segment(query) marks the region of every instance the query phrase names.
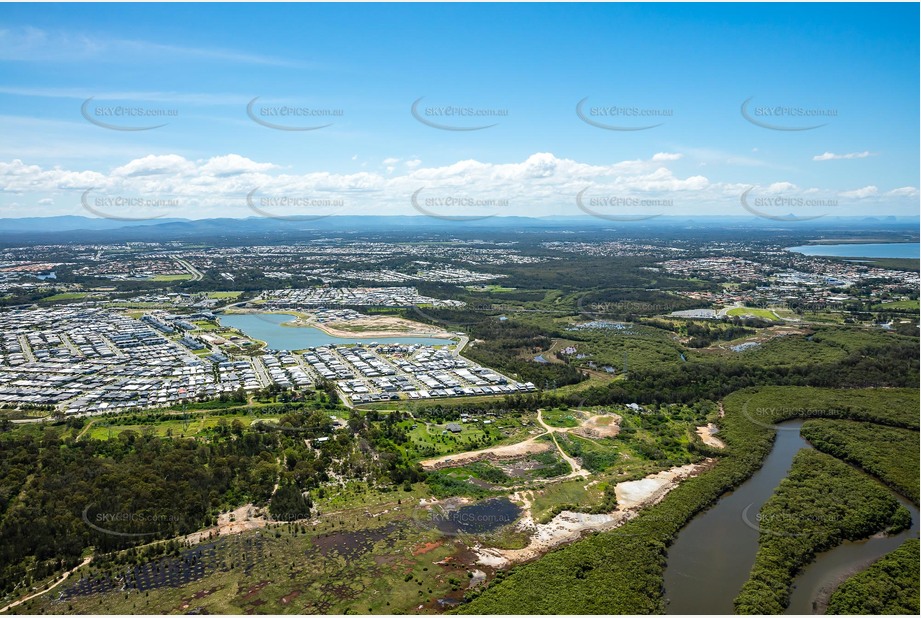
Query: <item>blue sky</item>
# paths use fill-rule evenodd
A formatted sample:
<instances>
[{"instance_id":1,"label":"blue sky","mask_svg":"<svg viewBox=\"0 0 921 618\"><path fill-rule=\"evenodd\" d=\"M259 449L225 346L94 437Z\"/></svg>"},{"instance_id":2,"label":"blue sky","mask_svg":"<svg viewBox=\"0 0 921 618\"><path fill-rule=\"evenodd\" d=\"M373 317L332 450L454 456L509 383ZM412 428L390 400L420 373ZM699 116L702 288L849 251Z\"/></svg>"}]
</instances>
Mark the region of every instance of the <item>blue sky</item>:
<instances>
[{"instance_id":1,"label":"blue sky","mask_svg":"<svg viewBox=\"0 0 921 618\"><path fill-rule=\"evenodd\" d=\"M273 214L416 214L413 205L441 214L645 214L748 214L738 197L751 187L752 208L767 215L918 214L919 158L918 5L914 4L347 5L14 5L0 7L0 217L86 214L85 201L130 196L172 204L129 207L136 216L253 216L244 196L255 190ZM446 106L487 111L489 118L434 115ZM174 115L164 118L106 116L121 107ZM251 111L258 118L283 127L330 126L310 131L276 130L249 118L246 105L257 97ZM270 108L297 108L300 117L271 116ZM599 198L580 211L577 194ZM429 124L460 128L495 125L475 131L443 130ZM659 125L645 130L608 130L582 119L622 129ZM136 132L104 127L137 128L165 124ZM740 111L748 98L748 120Z\"/></svg>"}]
</instances>

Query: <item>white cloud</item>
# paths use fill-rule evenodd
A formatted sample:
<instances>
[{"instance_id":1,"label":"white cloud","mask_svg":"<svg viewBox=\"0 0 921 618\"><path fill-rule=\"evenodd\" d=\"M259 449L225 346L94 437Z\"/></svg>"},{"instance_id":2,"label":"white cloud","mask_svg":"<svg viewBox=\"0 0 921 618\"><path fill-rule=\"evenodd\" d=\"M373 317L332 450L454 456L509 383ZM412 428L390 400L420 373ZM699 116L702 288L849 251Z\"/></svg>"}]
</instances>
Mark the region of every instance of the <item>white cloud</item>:
<instances>
[{"instance_id":1,"label":"white cloud","mask_svg":"<svg viewBox=\"0 0 921 618\"><path fill-rule=\"evenodd\" d=\"M469 198L475 201L501 201L507 204L499 214L534 216L550 214L581 215L574 196L584 191L586 196L671 200L675 205L668 214L735 211L741 194L752 184L719 182L702 175L677 175L660 156L600 164L585 163L541 151L515 162L492 162L469 159L439 166L424 167L419 159L386 158L387 168L351 173L314 172L293 173L270 162L257 161L235 153L204 159L191 159L175 153L149 155L132 159L112 169L102 171L31 165L19 159L0 163L0 206L13 216L32 216L40 199L53 199L53 203L41 202L41 214L87 214L81 206L82 192L93 188L92 199L116 196L135 196L147 198L176 198L182 204L166 215L193 218L224 216L241 217L254 216L244 198L255 190L262 197L335 197L346 203L341 214L415 214L409 197L422 190L421 198ZM803 189L790 182L781 181L758 188L764 194L798 192L820 193L815 189ZM843 197L862 198L880 194L875 185L839 194ZM918 190L904 186L885 194L892 199L911 200ZM11 212L3 194L19 203L33 204ZM821 195L835 195L827 189ZM285 211L275 214L298 214Z\"/></svg>"},{"instance_id":2,"label":"white cloud","mask_svg":"<svg viewBox=\"0 0 921 618\"><path fill-rule=\"evenodd\" d=\"M850 198L863 199L877 195L879 191L877 186L870 185L858 189L842 192L839 194L843 197Z\"/></svg>"},{"instance_id":3,"label":"white cloud","mask_svg":"<svg viewBox=\"0 0 921 618\"><path fill-rule=\"evenodd\" d=\"M888 191L885 195L889 197L915 197L919 195L919 192L917 188L909 186L906 186Z\"/></svg>"},{"instance_id":4,"label":"white cloud","mask_svg":"<svg viewBox=\"0 0 921 618\"><path fill-rule=\"evenodd\" d=\"M851 159L860 159L872 156L874 154L867 151L854 153L838 154L826 151L826 152L820 155L815 155L812 160L817 161L840 160Z\"/></svg>"},{"instance_id":5,"label":"white cloud","mask_svg":"<svg viewBox=\"0 0 921 618\"><path fill-rule=\"evenodd\" d=\"M217 176L231 176L248 173L265 172L278 167L271 163L258 163L247 158L236 154L229 154L227 155L214 157L208 160L205 164L200 166L198 170L201 174Z\"/></svg>"},{"instance_id":6,"label":"white cloud","mask_svg":"<svg viewBox=\"0 0 921 618\"><path fill-rule=\"evenodd\" d=\"M118 39L105 34L81 33L43 30L35 27L0 28L0 60L34 62L77 62L91 59L111 63L134 63L138 60L168 62L196 60L207 60L251 64L306 68L312 65L280 58L219 48L187 47L142 40Z\"/></svg>"},{"instance_id":7,"label":"white cloud","mask_svg":"<svg viewBox=\"0 0 921 618\"><path fill-rule=\"evenodd\" d=\"M400 162L400 158L387 157L382 162L388 175L393 173L396 169L397 164Z\"/></svg>"},{"instance_id":8,"label":"white cloud","mask_svg":"<svg viewBox=\"0 0 921 618\"><path fill-rule=\"evenodd\" d=\"M784 170L783 166L773 165L755 157L727 152L719 149L705 148L688 148L683 148L689 156L699 162L710 164L742 166L743 167L772 167Z\"/></svg>"},{"instance_id":9,"label":"white cloud","mask_svg":"<svg viewBox=\"0 0 921 618\"><path fill-rule=\"evenodd\" d=\"M784 182L777 182L773 183L767 187L767 191L773 193L777 193L793 191L797 189L797 185L793 183L782 181Z\"/></svg>"},{"instance_id":10,"label":"white cloud","mask_svg":"<svg viewBox=\"0 0 921 618\"><path fill-rule=\"evenodd\" d=\"M652 157L652 161L673 161L681 159L683 155L679 153L667 153L663 152L661 153L657 153Z\"/></svg>"},{"instance_id":11,"label":"white cloud","mask_svg":"<svg viewBox=\"0 0 921 618\"><path fill-rule=\"evenodd\" d=\"M187 174L194 171L194 164L183 157L175 154L167 155L150 155L134 160L123 166L114 169L111 175L124 177L171 174Z\"/></svg>"}]
</instances>

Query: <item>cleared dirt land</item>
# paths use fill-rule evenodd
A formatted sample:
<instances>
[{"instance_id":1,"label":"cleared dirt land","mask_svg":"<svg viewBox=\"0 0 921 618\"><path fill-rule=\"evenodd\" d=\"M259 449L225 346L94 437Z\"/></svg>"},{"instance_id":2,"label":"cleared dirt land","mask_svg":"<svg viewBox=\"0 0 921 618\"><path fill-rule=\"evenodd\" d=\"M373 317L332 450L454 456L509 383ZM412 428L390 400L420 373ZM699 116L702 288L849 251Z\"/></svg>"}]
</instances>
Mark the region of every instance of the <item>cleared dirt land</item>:
<instances>
[{"instance_id":1,"label":"cleared dirt land","mask_svg":"<svg viewBox=\"0 0 921 618\"><path fill-rule=\"evenodd\" d=\"M725 448L725 444L715 435L719 429L712 422L710 424L696 428L696 433L706 445L716 448Z\"/></svg>"},{"instance_id":2,"label":"cleared dirt land","mask_svg":"<svg viewBox=\"0 0 921 618\"><path fill-rule=\"evenodd\" d=\"M334 336L347 337L357 336L366 337L384 337L396 335L435 336L450 336L443 328L391 316L376 316L372 317L350 320L319 323L312 321L305 321L302 325L316 327Z\"/></svg>"},{"instance_id":3,"label":"cleared dirt land","mask_svg":"<svg viewBox=\"0 0 921 618\"><path fill-rule=\"evenodd\" d=\"M449 455L426 460L420 462L423 468L427 470L434 470L442 467L459 466L483 460L496 460L517 458L525 455L541 453L554 448L550 442L536 440L541 436L537 436L515 444L492 447L480 450Z\"/></svg>"},{"instance_id":4,"label":"cleared dirt land","mask_svg":"<svg viewBox=\"0 0 921 618\"><path fill-rule=\"evenodd\" d=\"M637 510L657 503L682 480L695 476L710 466L712 459L704 462L677 467L654 474L640 480L623 482L616 485L615 490L619 504L613 512L594 514L563 511L546 524L536 523L532 517L531 508L532 493L526 490L512 495L512 499L523 503L524 509L516 528L531 535L528 547L510 550L478 546L474 548L480 564L497 569L536 558L556 547L576 540L585 532L610 530L618 527L635 516Z\"/></svg>"},{"instance_id":5,"label":"cleared dirt land","mask_svg":"<svg viewBox=\"0 0 921 618\"><path fill-rule=\"evenodd\" d=\"M618 435L620 430L620 423L622 419L619 415L613 414L593 415L580 425L581 426L572 430L574 434L589 438L597 438L614 437Z\"/></svg>"}]
</instances>

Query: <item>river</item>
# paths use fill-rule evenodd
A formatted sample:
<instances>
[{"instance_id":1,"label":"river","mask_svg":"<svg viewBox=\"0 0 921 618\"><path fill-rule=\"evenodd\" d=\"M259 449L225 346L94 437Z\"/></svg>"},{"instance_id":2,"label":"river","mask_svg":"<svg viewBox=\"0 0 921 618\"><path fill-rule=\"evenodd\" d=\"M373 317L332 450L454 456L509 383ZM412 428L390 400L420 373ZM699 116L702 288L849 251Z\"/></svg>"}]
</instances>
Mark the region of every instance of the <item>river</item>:
<instances>
[{"instance_id":1,"label":"river","mask_svg":"<svg viewBox=\"0 0 921 618\"><path fill-rule=\"evenodd\" d=\"M743 520L742 513L747 510L751 522L791 468L793 458L800 449L812 447L798 434L803 420L794 420L778 424L777 438L762 467L747 481L720 499L712 508L697 515L679 534L669 550L664 580L668 614L734 614L733 601L748 578L758 547L758 531ZM913 504L892 492L911 512L913 524L909 530L890 537L881 536L856 542L848 542L821 554L796 578L787 614L813 614L813 602L818 596L826 597L846 576L896 548L905 540L918 535L919 512Z\"/></svg>"}]
</instances>

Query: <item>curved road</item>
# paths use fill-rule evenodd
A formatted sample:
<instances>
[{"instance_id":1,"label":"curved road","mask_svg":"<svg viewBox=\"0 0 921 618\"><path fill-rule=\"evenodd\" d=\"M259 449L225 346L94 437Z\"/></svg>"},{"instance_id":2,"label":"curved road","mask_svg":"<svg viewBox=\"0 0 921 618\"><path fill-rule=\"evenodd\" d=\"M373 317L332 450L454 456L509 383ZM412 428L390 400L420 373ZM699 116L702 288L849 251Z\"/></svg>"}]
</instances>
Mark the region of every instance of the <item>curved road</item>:
<instances>
[{"instance_id":1,"label":"curved road","mask_svg":"<svg viewBox=\"0 0 921 618\"><path fill-rule=\"evenodd\" d=\"M559 445L555 436L556 429L548 425L543 421L542 414L542 409L537 409L537 419L539 423L546 431L550 436L561 456L570 466L572 470L569 477L579 476L584 477L590 476L591 473L581 467L578 462L567 454Z\"/></svg>"},{"instance_id":2,"label":"curved road","mask_svg":"<svg viewBox=\"0 0 921 618\"><path fill-rule=\"evenodd\" d=\"M88 564L92 560L93 556L88 556L78 565L62 574L61 577L48 587L40 591L15 601L0 609L0 613L6 612L8 610L46 593L57 587L62 583L75 571Z\"/></svg>"}]
</instances>

